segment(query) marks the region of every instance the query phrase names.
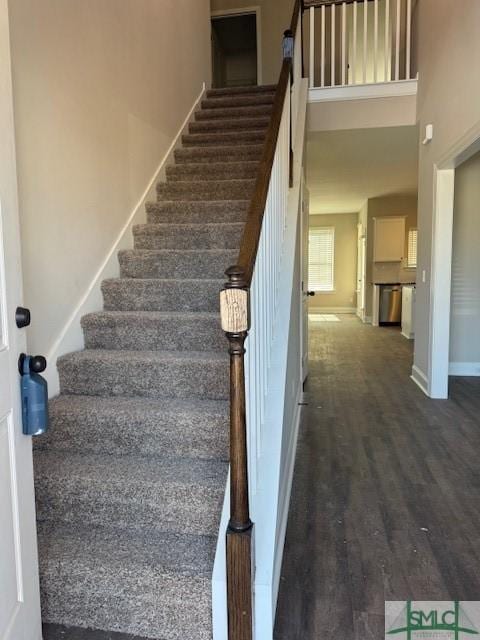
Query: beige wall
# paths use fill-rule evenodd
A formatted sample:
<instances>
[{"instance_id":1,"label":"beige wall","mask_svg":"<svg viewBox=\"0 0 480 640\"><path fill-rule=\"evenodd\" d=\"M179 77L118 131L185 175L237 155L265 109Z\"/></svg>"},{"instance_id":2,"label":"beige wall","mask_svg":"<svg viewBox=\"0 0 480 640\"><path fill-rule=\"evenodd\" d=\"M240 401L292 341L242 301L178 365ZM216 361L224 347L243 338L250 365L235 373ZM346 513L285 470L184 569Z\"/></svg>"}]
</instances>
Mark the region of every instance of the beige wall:
<instances>
[{"instance_id":1,"label":"beige wall","mask_svg":"<svg viewBox=\"0 0 480 640\"><path fill-rule=\"evenodd\" d=\"M409 229L417 227L417 195L395 195L369 199L367 205L368 224L367 229L366 300L367 317L372 317L372 309L373 283L377 282L396 283L405 283L416 282L416 269L406 269L405 263L373 263L374 237L374 217L401 216L406 216L405 231L405 256L407 256L408 238Z\"/></svg>"},{"instance_id":2,"label":"beige wall","mask_svg":"<svg viewBox=\"0 0 480 640\"><path fill-rule=\"evenodd\" d=\"M201 89L201 82L210 80L211 70L209 0L74 0L10 0L10 12L22 236L24 261L25 302L32 309L33 321L29 334L30 350L47 353L92 279L146 186Z\"/></svg>"},{"instance_id":3,"label":"beige wall","mask_svg":"<svg viewBox=\"0 0 480 640\"><path fill-rule=\"evenodd\" d=\"M476 0L462 0L453 7L451 0L422 0L417 4L415 33L417 38L415 46L419 75L418 100L418 116L420 123L420 138L422 138L426 124L432 123L434 127L434 139L428 146L420 145L419 164L419 259L416 307L415 365L426 375L428 371L429 351L428 343L430 300L430 278L433 201L434 167L445 155L453 144L480 121L480 83L478 79L478 62L480 58L480 3ZM425 270L425 284L419 275Z\"/></svg>"},{"instance_id":4,"label":"beige wall","mask_svg":"<svg viewBox=\"0 0 480 640\"><path fill-rule=\"evenodd\" d=\"M309 309L313 310L325 308L338 308L347 311L356 307L357 252L357 235L358 213L349 213L347 214L317 215L310 216L310 227L334 227L335 231L334 264L334 283L335 291L331 293L318 293L309 300Z\"/></svg>"},{"instance_id":5,"label":"beige wall","mask_svg":"<svg viewBox=\"0 0 480 640\"><path fill-rule=\"evenodd\" d=\"M282 62L282 42L283 32L290 27L294 4L294 0L211 0L211 11L229 10L256 7L260 7L261 13L262 62L262 84L273 84L277 83Z\"/></svg>"},{"instance_id":6,"label":"beige wall","mask_svg":"<svg viewBox=\"0 0 480 640\"><path fill-rule=\"evenodd\" d=\"M455 193L453 241L451 317L450 361L456 363L480 363L480 334L478 329L480 320L480 153L478 153L458 168L455 177Z\"/></svg>"}]
</instances>

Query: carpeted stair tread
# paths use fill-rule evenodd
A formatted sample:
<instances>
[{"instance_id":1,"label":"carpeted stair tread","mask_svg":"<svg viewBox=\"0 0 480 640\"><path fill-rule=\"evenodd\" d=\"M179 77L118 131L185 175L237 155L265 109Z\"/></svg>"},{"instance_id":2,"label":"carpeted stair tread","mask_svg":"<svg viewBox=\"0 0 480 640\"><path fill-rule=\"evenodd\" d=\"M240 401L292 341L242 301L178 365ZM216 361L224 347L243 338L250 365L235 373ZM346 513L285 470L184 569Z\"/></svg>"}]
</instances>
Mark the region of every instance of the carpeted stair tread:
<instances>
[{"instance_id":1,"label":"carpeted stair tread","mask_svg":"<svg viewBox=\"0 0 480 640\"><path fill-rule=\"evenodd\" d=\"M220 323L219 314L191 312L175 313L140 311L104 311L89 314L83 317L81 322L85 338L85 348L90 349L123 350L193 350L201 351L220 350L224 351L227 345Z\"/></svg>"},{"instance_id":2,"label":"carpeted stair tread","mask_svg":"<svg viewBox=\"0 0 480 640\"><path fill-rule=\"evenodd\" d=\"M174 223L183 224L192 223L234 223L245 222L250 202L247 198L247 200L215 201L172 201L152 202L146 203L147 218L147 222L151 224Z\"/></svg>"},{"instance_id":3,"label":"carpeted stair tread","mask_svg":"<svg viewBox=\"0 0 480 640\"><path fill-rule=\"evenodd\" d=\"M255 94L233 95L228 95L216 96L202 100L201 105L202 109L223 108L247 106L268 105L272 105L274 101L275 92L260 92Z\"/></svg>"},{"instance_id":4,"label":"carpeted stair tread","mask_svg":"<svg viewBox=\"0 0 480 640\"><path fill-rule=\"evenodd\" d=\"M229 200L248 199L252 197L256 181L254 178L249 179L228 179L216 181L209 181L189 180L173 182L157 183L157 195L159 200L188 200L192 201L217 200Z\"/></svg>"},{"instance_id":5,"label":"carpeted stair tread","mask_svg":"<svg viewBox=\"0 0 480 640\"><path fill-rule=\"evenodd\" d=\"M105 310L132 311L138 310L151 311L218 311L219 305L219 293L226 279L166 279L150 278L146 279L138 278L115 278L102 281L102 291L104 299L104 306Z\"/></svg>"},{"instance_id":6,"label":"carpeted stair tread","mask_svg":"<svg viewBox=\"0 0 480 640\"><path fill-rule=\"evenodd\" d=\"M174 154L174 164L166 168L164 181L156 184L157 202L146 203L147 223L133 225L133 249L118 251L120 276L102 281L104 309L84 316L81 321L86 349L61 356L57 362L61 394L49 403L51 430L34 444L34 456L43 619L47 623L117 632L157 640L212 640L212 572L228 470L229 420L229 355L219 316L219 294L225 283L225 269L237 262L239 245L256 183L274 103L276 86L217 89L208 91Z\"/></svg>"},{"instance_id":7,"label":"carpeted stair tread","mask_svg":"<svg viewBox=\"0 0 480 640\"><path fill-rule=\"evenodd\" d=\"M254 129L256 130L234 131L228 131L205 133L198 133L184 134L182 137L183 144L188 147L203 146L220 146L225 145L230 146L236 144L245 145L252 144L257 145L264 143L266 135L266 129Z\"/></svg>"},{"instance_id":8,"label":"carpeted stair tread","mask_svg":"<svg viewBox=\"0 0 480 640\"><path fill-rule=\"evenodd\" d=\"M197 133L229 131L243 131L253 129L267 129L270 122L270 117L266 116L261 117L249 118L243 117L218 120L216 119L196 121L189 124L189 133L193 134Z\"/></svg>"},{"instance_id":9,"label":"carpeted stair tread","mask_svg":"<svg viewBox=\"0 0 480 640\"><path fill-rule=\"evenodd\" d=\"M270 116L272 111L272 105L269 104L265 105L232 107L208 109L202 109L195 112L195 119L197 122L218 119L220 120L234 118L253 118Z\"/></svg>"},{"instance_id":10,"label":"carpeted stair tread","mask_svg":"<svg viewBox=\"0 0 480 640\"><path fill-rule=\"evenodd\" d=\"M228 355L221 351L140 351L89 349L64 355L56 361L60 379L60 388L62 393L76 395L119 396L132 396L184 398L200 398L218 400L226 399L228 395Z\"/></svg>"},{"instance_id":11,"label":"carpeted stair tread","mask_svg":"<svg viewBox=\"0 0 480 640\"><path fill-rule=\"evenodd\" d=\"M194 279L194 278L221 279L225 271L226 266L234 264L237 258L238 251L227 249L204 249L200 250L126 250L119 252L120 271L122 277L141 278Z\"/></svg>"},{"instance_id":12,"label":"carpeted stair tread","mask_svg":"<svg viewBox=\"0 0 480 640\"><path fill-rule=\"evenodd\" d=\"M49 403L50 431L46 435L36 439L34 443L36 449L115 455L160 456L168 455L190 458L228 460L229 402L220 400L186 399L122 397L115 398L92 396L59 395Z\"/></svg>"},{"instance_id":13,"label":"carpeted stair tread","mask_svg":"<svg viewBox=\"0 0 480 640\"><path fill-rule=\"evenodd\" d=\"M95 527L39 524L39 546L43 621L116 631L165 640L212 640L210 607L211 595L211 578L216 542L215 537L158 533L154 536L140 532L130 535L125 531Z\"/></svg>"},{"instance_id":14,"label":"carpeted stair tread","mask_svg":"<svg viewBox=\"0 0 480 640\"><path fill-rule=\"evenodd\" d=\"M177 164L222 162L236 162L242 160L260 160L263 150L263 140L256 143L246 144L225 144L221 146L217 146L213 145L209 146L198 146L186 147L179 149L174 152L175 158Z\"/></svg>"},{"instance_id":15,"label":"carpeted stair tread","mask_svg":"<svg viewBox=\"0 0 480 640\"><path fill-rule=\"evenodd\" d=\"M60 457L57 451L36 451L35 468L37 474L36 495L37 517L39 521L67 522L72 524L110 526L131 531L189 533L193 531L203 535L216 535L218 528L228 467L225 461L174 457L158 457L114 456L63 452Z\"/></svg>"},{"instance_id":16,"label":"carpeted stair tread","mask_svg":"<svg viewBox=\"0 0 480 640\"><path fill-rule=\"evenodd\" d=\"M259 166L259 161L245 161L226 163L222 162L202 163L193 163L168 166L166 173L167 181L181 181L192 180L196 181L200 180L217 181L237 179L255 179L257 175Z\"/></svg>"},{"instance_id":17,"label":"carpeted stair tread","mask_svg":"<svg viewBox=\"0 0 480 640\"><path fill-rule=\"evenodd\" d=\"M239 95L250 94L275 93L278 85L251 85L253 86L231 87L208 89L206 93L208 98L234 95L238 96Z\"/></svg>"},{"instance_id":18,"label":"carpeted stair tread","mask_svg":"<svg viewBox=\"0 0 480 640\"><path fill-rule=\"evenodd\" d=\"M239 246L245 223L186 223L182 224L162 223L138 225L133 227L134 243L134 249L149 249L153 250L170 249L191 249L193 245L198 249L234 249Z\"/></svg>"}]
</instances>

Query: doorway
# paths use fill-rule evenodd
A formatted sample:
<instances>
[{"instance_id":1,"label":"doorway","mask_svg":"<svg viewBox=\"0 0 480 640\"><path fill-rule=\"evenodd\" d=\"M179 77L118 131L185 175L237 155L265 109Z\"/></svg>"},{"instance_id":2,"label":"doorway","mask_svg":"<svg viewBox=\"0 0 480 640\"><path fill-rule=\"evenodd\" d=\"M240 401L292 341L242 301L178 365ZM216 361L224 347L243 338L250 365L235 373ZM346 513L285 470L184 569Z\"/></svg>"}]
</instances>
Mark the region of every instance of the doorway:
<instances>
[{"instance_id":1,"label":"doorway","mask_svg":"<svg viewBox=\"0 0 480 640\"><path fill-rule=\"evenodd\" d=\"M431 398L444 399L449 397L450 352L451 344L452 268L456 170L480 151L480 123L476 128L472 129L449 150L441 161L435 166L434 179L435 207L434 211L431 284L431 293L429 331L429 353L428 376L425 380L425 390ZM460 369L454 368L451 373L458 373Z\"/></svg>"},{"instance_id":2,"label":"doorway","mask_svg":"<svg viewBox=\"0 0 480 640\"><path fill-rule=\"evenodd\" d=\"M261 84L260 9L256 7L248 9L212 12L212 82L214 88L253 86Z\"/></svg>"}]
</instances>

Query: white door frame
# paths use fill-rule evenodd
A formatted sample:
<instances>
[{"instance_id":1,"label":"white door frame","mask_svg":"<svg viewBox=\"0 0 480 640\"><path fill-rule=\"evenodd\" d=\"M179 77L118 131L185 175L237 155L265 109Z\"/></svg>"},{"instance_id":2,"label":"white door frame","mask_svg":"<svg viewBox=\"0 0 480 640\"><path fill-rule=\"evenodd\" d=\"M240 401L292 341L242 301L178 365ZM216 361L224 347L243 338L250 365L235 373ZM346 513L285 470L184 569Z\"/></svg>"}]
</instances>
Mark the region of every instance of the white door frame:
<instances>
[{"instance_id":1,"label":"white door frame","mask_svg":"<svg viewBox=\"0 0 480 640\"><path fill-rule=\"evenodd\" d=\"M216 10L211 12L211 18L213 19L217 18L238 16L255 14L256 16L257 55L257 85L261 85L263 80L262 77L262 36L261 13L261 6L252 6L250 7L246 7L235 9L230 9Z\"/></svg>"},{"instance_id":2,"label":"white door frame","mask_svg":"<svg viewBox=\"0 0 480 640\"><path fill-rule=\"evenodd\" d=\"M432 229L431 279L430 294L429 339L428 394L431 398L448 399L450 348L451 279L453 234L455 169L480 150L480 121L454 144L434 167L434 211Z\"/></svg>"}]
</instances>

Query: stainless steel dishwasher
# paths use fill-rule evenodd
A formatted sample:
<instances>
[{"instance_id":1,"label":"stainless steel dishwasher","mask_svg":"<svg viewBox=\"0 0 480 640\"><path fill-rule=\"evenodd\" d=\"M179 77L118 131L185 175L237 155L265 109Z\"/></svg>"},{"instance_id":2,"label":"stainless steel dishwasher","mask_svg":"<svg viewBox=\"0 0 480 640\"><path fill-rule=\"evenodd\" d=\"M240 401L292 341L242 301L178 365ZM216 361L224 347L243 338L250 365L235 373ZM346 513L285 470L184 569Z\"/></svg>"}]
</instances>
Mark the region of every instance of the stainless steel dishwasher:
<instances>
[{"instance_id":1,"label":"stainless steel dishwasher","mask_svg":"<svg viewBox=\"0 0 480 640\"><path fill-rule=\"evenodd\" d=\"M379 325L401 325L402 301L402 289L401 285L383 285L380 289L380 298L379 321Z\"/></svg>"}]
</instances>

